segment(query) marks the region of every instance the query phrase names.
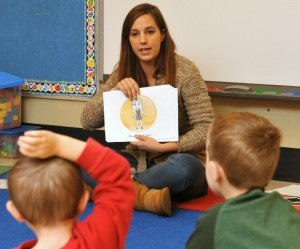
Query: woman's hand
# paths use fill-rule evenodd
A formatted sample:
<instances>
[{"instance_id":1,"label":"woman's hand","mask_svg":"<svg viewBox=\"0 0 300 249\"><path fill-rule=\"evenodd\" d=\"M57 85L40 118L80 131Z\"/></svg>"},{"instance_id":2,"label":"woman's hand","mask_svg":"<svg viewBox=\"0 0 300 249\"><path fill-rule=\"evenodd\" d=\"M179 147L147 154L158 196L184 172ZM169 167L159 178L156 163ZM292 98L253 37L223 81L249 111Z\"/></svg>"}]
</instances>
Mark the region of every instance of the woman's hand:
<instances>
[{"instance_id":1,"label":"woman's hand","mask_svg":"<svg viewBox=\"0 0 300 249\"><path fill-rule=\"evenodd\" d=\"M136 136L134 137L140 141L135 141L131 142L131 144L139 148L137 149L142 150L152 153L159 153L161 148L161 144L154 139L154 138L146 136L140 135L134 135Z\"/></svg>"},{"instance_id":2,"label":"woman's hand","mask_svg":"<svg viewBox=\"0 0 300 249\"><path fill-rule=\"evenodd\" d=\"M160 143L158 141L151 137L140 135L135 135L135 138L139 140L140 141L135 141L131 142L131 144L139 148L137 149L142 150L152 153L160 153L173 152L177 152L179 147L177 143L176 142Z\"/></svg>"},{"instance_id":3,"label":"woman's hand","mask_svg":"<svg viewBox=\"0 0 300 249\"><path fill-rule=\"evenodd\" d=\"M111 90L121 90L127 98L128 98L132 101L133 99L137 99L137 97L140 93L140 89L139 86L135 80L131 78L126 78L117 83L116 87L115 87Z\"/></svg>"}]
</instances>

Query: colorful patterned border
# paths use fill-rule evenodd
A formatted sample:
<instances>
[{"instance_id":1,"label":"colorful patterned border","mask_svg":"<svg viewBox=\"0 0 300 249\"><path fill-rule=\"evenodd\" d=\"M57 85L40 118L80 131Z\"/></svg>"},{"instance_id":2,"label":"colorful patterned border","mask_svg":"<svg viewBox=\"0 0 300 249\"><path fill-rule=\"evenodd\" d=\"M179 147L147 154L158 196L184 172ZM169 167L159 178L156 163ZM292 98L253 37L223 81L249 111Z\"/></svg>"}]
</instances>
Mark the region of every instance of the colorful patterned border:
<instances>
[{"instance_id":1,"label":"colorful patterned border","mask_svg":"<svg viewBox=\"0 0 300 249\"><path fill-rule=\"evenodd\" d=\"M57 96L65 95L70 96L81 96L90 97L94 95L96 91L96 53L95 34L96 26L95 28L96 18L96 0L86 0L85 12L86 20L85 32L86 36L86 57L85 62L86 66L85 79L86 82L71 82L59 81L55 82L53 81L33 80L29 80L25 79L25 82L22 86L22 91L28 93L33 94Z\"/></svg>"}]
</instances>

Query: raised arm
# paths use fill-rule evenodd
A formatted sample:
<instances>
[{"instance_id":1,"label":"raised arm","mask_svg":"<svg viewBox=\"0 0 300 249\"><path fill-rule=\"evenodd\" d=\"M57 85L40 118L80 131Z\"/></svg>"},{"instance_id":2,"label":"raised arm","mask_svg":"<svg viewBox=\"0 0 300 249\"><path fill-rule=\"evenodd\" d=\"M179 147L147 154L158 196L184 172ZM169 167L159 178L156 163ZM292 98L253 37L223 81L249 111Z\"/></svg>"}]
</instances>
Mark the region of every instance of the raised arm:
<instances>
[{"instance_id":1,"label":"raised arm","mask_svg":"<svg viewBox=\"0 0 300 249\"><path fill-rule=\"evenodd\" d=\"M20 152L25 156L41 158L47 158L53 156L58 156L65 159L72 161L76 161L79 157L83 150L86 145L86 142L70 137L55 133L50 131L42 130L31 130L33 131L28 131L24 133L24 135L19 137L18 142Z\"/></svg>"},{"instance_id":2,"label":"raised arm","mask_svg":"<svg viewBox=\"0 0 300 249\"><path fill-rule=\"evenodd\" d=\"M93 178L99 182L94 192L94 202L95 206L92 213L82 222L80 222L73 228L74 237L85 238L85 241L92 245L102 246L100 248L119 249L124 248L125 239L128 232L133 212L134 198L134 191L130 171L130 167L127 160L109 148L102 145L91 138L86 142L70 137L43 130L27 131L24 136L20 136L18 142L19 148L21 153L29 157L46 158L53 156L57 156L75 162L87 171Z\"/></svg>"}]
</instances>

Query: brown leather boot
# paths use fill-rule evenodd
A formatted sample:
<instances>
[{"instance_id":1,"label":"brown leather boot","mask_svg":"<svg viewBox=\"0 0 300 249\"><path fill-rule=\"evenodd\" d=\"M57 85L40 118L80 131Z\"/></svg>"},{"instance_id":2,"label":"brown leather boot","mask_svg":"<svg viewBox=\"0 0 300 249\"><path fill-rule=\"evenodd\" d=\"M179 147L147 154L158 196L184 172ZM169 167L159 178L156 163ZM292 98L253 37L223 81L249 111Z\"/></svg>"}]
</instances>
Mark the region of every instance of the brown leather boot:
<instances>
[{"instance_id":1,"label":"brown leather boot","mask_svg":"<svg viewBox=\"0 0 300 249\"><path fill-rule=\"evenodd\" d=\"M156 189L150 189L146 186L134 180L133 181L133 182L135 190L135 196L136 196L134 209L141 211L146 211L165 216L171 216L171 200L170 191L168 187L161 189L162 190Z\"/></svg>"}]
</instances>

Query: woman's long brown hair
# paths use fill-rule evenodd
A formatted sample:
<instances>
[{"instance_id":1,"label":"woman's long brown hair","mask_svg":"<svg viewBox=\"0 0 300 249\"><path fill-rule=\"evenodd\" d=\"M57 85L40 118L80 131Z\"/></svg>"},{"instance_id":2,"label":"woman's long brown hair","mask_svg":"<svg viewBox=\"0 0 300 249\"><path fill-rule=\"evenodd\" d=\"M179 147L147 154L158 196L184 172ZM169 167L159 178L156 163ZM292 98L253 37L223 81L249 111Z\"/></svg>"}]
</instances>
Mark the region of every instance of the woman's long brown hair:
<instances>
[{"instance_id":1,"label":"woman's long brown hair","mask_svg":"<svg viewBox=\"0 0 300 249\"><path fill-rule=\"evenodd\" d=\"M167 83L173 86L175 85L176 75L175 52L176 46L170 34L166 23L161 12L156 6L149 4L140 4L133 8L127 15L124 21L122 31L121 42L120 57L119 62L117 67L118 77L118 82L125 78L130 77L134 79L138 83L140 87L148 86L147 79L142 67L138 58L134 53L132 49L130 44L129 37L132 26L136 19L145 14L150 14L154 19L161 33L165 33L165 37L161 45L161 48L158 56L155 62L155 72L153 76L156 80L158 76L164 77L166 82Z\"/></svg>"}]
</instances>

